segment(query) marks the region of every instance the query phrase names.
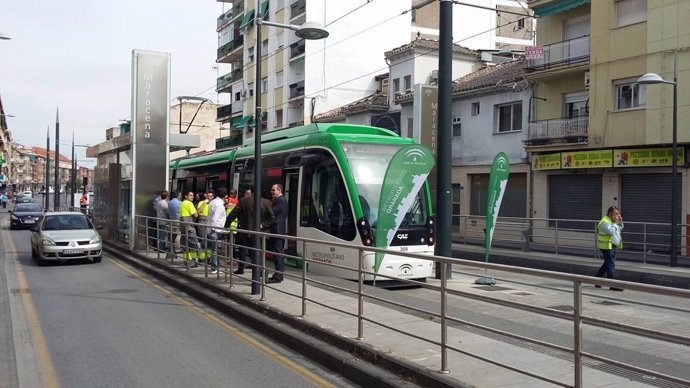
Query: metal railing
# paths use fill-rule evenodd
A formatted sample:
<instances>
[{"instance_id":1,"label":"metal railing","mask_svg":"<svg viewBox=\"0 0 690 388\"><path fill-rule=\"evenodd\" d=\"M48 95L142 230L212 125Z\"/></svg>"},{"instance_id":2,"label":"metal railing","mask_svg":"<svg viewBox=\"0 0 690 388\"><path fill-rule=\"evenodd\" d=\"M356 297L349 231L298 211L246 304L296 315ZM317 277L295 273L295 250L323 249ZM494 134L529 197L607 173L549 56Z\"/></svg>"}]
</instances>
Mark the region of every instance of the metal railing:
<instances>
[{"instance_id":1,"label":"metal railing","mask_svg":"<svg viewBox=\"0 0 690 388\"><path fill-rule=\"evenodd\" d=\"M532 146L554 143L587 143L588 137L588 116L580 116L580 117L543 120L529 123L528 130L528 134L525 143Z\"/></svg>"},{"instance_id":2,"label":"metal railing","mask_svg":"<svg viewBox=\"0 0 690 388\"><path fill-rule=\"evenodd\" d=\"M597 244L597 225L599 220L500 217L495 226L492 246L520 249L524 251L538 251L598 258L600 254ZM656 264L668 264L671 238L669 223L636 222L625 221L622 236L624 249L617 253L617 259L637 261L644 263L650 261ZM483 245L486 222L486 217L481 216L453 215L459 225L453 234L455 242L466 244ZM678 245L681 258L688 256L687 233L688 224L678 224Z\"/></svg>"},{"instance_id":3,"label":"metal railing","mask_svg":"<svg viewBox=\"0 0 690 388\"><path fill-rule=\"evenodd\" d=\"M543 46L543 58L526 59L524 65L525 71L531 72L566 66L576 64L588 63L590 58L590 36L586 35L581 37L567 40Z\"/></svg>"},{"instance_id":4,"label":"metal railing","mask_svg":"<svg viewBox=\"0 0 690 388\"><path fill-rule=\"evenodd\" d=\"M339 328L338 333L356 332L355 339L377 346L375 335L368 339L365 324L383 328L401 344L414 341L438 348L440 352L440 372L450 373L449 362L465 356L562 387L583 387L583 367L596 368L605 365L638 375L642 379L653 379L662 386L690 386L690 380L660 370L654 370L635 364L636 360L607 355L601 349L585 350L583 342L599 343L606 333L613 333L614 337L625 336L631 344L634 338L674 349L690 346L690 337L684 325L669 325L660 321L654 312L631 317L583 302L583 285L600 285L636 291L645 295L673 298L664 305L657 303L639 305L645 308L687 313L686 301L690 299L690 290L677 289L576 275L449 258L410 254L395 251L397 255L426 260L432 260L443 267L449 264L484 271L501 271L513 276L521 275L535 277L534 288L546 282L553 291L553 281L564 282L556 291L567 293L572 304L556 308L549 305L550 301L524 303L512 298L497 298L452 287L443 270L438 283L399 279L395 280L435 293L437 308L426 304L421 308L367 291L364 286L364 274L374 275L363 267L364 252L388 252L384 249L357 247L347 244L264 233L259 233L261 249L242 247L259 253L258 263L247 263L248 266L257 266L262 272L260 303L268 300L266 289L301 300L296 313L289 313L287 304L273 307L302 318L306 317L310 308L325 308L344 317L341 324L350 323L350 329ZM298 291L289 291L267 284L266 241L270 237L286 238L306 252L308 244L325 244L342 249L348 249L358 260L356 266L332 264L293 255L285 257L303 263L298 271L285 271L284 278L299 283ZM560 354L560 360L572 364L572 381L567 381L569 374L559 370L558 377L548 376L541 365L531 364L533 369L517 364L516 360L501 358L500 354L485 355L464 349L463 338L469 330L478 330L485 335L498 336L519 342L539 353L554 352ZM483 324L453 313L452 307L467 303L489 304L494 309L503 308L523 314L536 315L533 319L552 329L560 326L562 335L570 338L566 341L550 340L538 330L532 335ZM160 231L160 219L136 215L135 222L141 250L149 259L163 261L174 267L180 260L174 250L160 251L152 234ZM230 239L220 251L219 264L222 270L211 276L207 265L203 265L201 274L209 284L233 287L232 265L237 260L228 253L234 250ZM314 264L334 267L351 272L357 281L356 288L331 283L324 277L314 278L307 270L308 265ZM409 315L426 317L424 334L411 331L407 322L390 318L377 320L375 313L384 306ZM351 296L352 307L311 297L318 287L327 287L337 293ZM375 274L382 279L387 279L387 275ZM198 228L208 226L195 224ZM543 220L550 223L558 220ZM252 235L258 233L242 231Z\"/></svg>"}]
</instances>

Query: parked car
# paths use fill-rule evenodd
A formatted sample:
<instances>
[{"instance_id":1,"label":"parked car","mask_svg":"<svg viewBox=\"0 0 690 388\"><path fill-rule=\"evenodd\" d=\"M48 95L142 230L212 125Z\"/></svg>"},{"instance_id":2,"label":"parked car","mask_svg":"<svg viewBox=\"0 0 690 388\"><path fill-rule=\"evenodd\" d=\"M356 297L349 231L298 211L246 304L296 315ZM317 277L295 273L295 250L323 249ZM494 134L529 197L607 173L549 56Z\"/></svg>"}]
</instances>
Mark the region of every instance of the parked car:
<instances>
[{"instance_id":1,"label":"parked car","mask_svg":"<svg viewBox=\"0 0 690 388\"><path fill-rule=\"evenodd\" d=\"M21 193L16 193L13 195L13 199L14 203L18 203L19 199L23 198L25 196Z\"/></svg>"},{"instance_id":2,"label":"parked car","mask_svg":"<svg viewBox=\"0 0 690 388\"><path fill-rule=\"evenodd\" d=\"M34 227L42 215L44 210L37 203L18 203L10 212L10 229L18 229Z\"/></svg>"},{"instance_id":3,"label":"parked car","mask_svg":"<svg viewBox=\"0 0 690 388\"><path fill-rule=\"evenodd\" d=\"M27 203L36 203L34 199L31 197L22 196L22 197L18 199L16 203L18 204Z\"/></svg>"},{"instance_id":4,"label":"parked car","mask_svg":"<svg viewBox=\"0 0 690 388\"><path fill-rule=\"evenodd\" d=\"M32 191L28 190L26 191L25 192L24 190L23 195L27 197L32 197Z\"/></svg>"},{"instance_id":5,"label":"parked car","mask_svg":"<svg viewBox=\"0 0 690 388\"><path fill-rule=\"evenodd\" d=\"M58 261L63 262L84 259L97 263L101 261L102 253L102 239L91 221L83 214L79 212L51 212L45 214L32 230L31 243L31 250L32 256L40 266L50 261Z\"/></svg>"}]
</instances>

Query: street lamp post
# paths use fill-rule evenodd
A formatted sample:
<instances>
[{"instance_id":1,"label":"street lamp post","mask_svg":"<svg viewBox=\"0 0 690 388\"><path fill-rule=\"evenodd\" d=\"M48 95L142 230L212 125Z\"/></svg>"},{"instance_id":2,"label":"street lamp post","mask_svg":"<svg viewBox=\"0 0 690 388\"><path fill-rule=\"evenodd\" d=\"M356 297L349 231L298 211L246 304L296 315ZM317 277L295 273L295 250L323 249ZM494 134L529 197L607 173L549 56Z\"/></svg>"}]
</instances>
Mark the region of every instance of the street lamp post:
<instances>
[{"instance_id":1,"label":"street lamp post","mask_svg":"<svg viewBox=\"0 0 690 388\"><path fill-rule=\"evenodd\" d=\"M671 242L670 265L673 267L677 266L677 220L679 212L677 206L677 190L676 186L677 178L677 159L678 155L677 144L677 53L674 53L674 58L673 81L664 80L660 75L653 73L647 73L640 77L637 82L642 85L663 84L668 84L673 85L672 128L672 149L671 194Z\"/></svg>"},{"instance_id":2,"label":"street lamp post","mask_svg":"<svg viewBox=\"0 0 690 388\"><path fill-rule=\"evenodd\" d=\"M254 180L254 232L260 232L261 218L261 171L262 167L261 158L261 85L262 80L261 73L261 29L262 25L271 26L293 30L298 37L309 40L317 40L326 38L329 34L324 27L317 23L313 22L307 22L301 25L294 25L271 22L264 20L261 12L260 1L256 0L256 16L254 21L255 27L255 56L254 60L255 72L255 78L254 82L255 86L254 95L255 99L254 130L254 172L253 176ZM253 246L258 249L254 251L252 271L252 284L251 293L255 295L260 293L258 259L261 239L259 235L255 233L253 241Z\"/></svg>"}]
</instances>

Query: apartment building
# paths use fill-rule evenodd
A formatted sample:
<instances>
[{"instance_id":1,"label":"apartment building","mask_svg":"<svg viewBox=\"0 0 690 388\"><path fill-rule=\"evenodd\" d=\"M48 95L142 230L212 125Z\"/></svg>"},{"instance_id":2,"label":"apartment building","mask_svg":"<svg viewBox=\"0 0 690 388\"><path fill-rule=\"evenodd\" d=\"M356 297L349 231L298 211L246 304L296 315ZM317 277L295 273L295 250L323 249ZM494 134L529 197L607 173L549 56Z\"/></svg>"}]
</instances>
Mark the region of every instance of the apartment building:
<instances>
[{"instance_id":1,"label":"apartment building","mask_svg":"<svg viewBox=\"0 0 690 388\"><path fill-rule=\"evenodd\" d=\"M528 49L525 64L526 77L534 84L532 121L529 125L526 149L530 155L533 172L534 202L532 216L567 219L598 219L612 204L621 207L627 221L668 223L671 218L671 190L673 85L643 85L636 82L644 73L657 73L667 80L673 80L674 61L677 63L680 91L678 101L678 179L677 194L682 216L677 222L685 222L688 206L687 174L685 148L690 139L690 132L682 129L688 124L690 96L682 92L683 86L690 84L688 42L690 31L682 27L690 17L688 1L606 0L533 0L528 5L539 17L536 46ZM659 240L659 248L669 245L669 237ZM668 227L660 227L658 233L669 233Z\"/></svg>"},{"instance_id":2,"label":"apartment building","mask_svg":"<svg viewBox=\"0 0 690 388\"><path fill-rule=\"evenodd\" d=\"M2 100L0 98L0 192L4 192L7 190L7 186L10 181L12 152L12 135L10 130L9 130L6 118L7 118L2 104Z\"/></svg>"}]
</instances>

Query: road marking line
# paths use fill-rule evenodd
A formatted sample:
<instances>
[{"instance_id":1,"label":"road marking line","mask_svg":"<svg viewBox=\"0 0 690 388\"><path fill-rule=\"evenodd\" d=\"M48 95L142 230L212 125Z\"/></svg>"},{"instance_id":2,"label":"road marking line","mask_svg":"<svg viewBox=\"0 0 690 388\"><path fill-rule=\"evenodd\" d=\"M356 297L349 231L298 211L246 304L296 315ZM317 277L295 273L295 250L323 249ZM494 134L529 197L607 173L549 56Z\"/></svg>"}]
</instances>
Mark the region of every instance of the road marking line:
<instances>
[{"instance_id":1,"label":"road marking line","mask_svg":"<svg viewBox=\"0 0 690 388\"><path fill-rule=\"evenodd\" d=\"M291 370L305 379L320 387L335 387L335 385L313 373L304 367L277 352L248 335L238 328L229 324L212 314L202 309L185 299L173 293L161 286L148 279L121 263L112 259L108 259L114 264L138 279L158 290L165 295L172 298L190 310L201 316L214 324L224 331L240 339L249 345L257 349L280 364Z\"/></svg>"},{"instance_id":2,"label":"road marking line","mask_svg":"<svg viewBox=\"0 0 690 388\"><path fill-rule=\"evenodd\" d=\"M16 256L17 250L11 237L6 230L4 230L5 238L12 252L15 252L15 270L23 307L28 325L30 330L31 342L34 346L37 363L40 371L40 379L44 387L49 388L59 388L60 386L48 348L33 301L29 292L23 292L23 290L29 290L27 281L20 263Z\"/></svg>"}]
</instances>

